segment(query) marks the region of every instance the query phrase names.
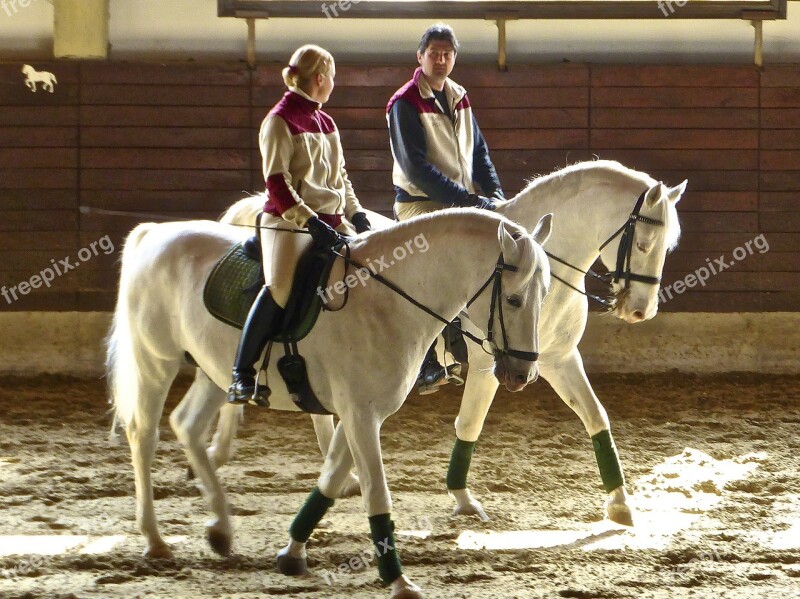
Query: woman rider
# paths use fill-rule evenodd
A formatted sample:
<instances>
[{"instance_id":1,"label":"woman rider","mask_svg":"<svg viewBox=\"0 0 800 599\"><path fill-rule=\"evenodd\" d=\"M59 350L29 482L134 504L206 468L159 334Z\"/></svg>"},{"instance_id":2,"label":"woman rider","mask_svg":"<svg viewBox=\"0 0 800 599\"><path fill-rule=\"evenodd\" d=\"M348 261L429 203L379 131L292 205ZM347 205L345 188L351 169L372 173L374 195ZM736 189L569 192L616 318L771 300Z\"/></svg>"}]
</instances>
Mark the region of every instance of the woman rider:
<instances>
[{"instance_id":1,"label":"woman rider","mask_svg":"<svg viewBox=\"0 0 800 599\"><path fill-rule=\"evenodd\" d=\"M263 121L259 136L267 195L260 231L266 283L255 300L245 324L233 368L233 379L227 395L228 402L268 405L269 387L259 386L256 396L254 364L263 351L270 336L277 332L289 295L298 258L313 242L329 248L338 242L340 233L349 235L369 230L370 225L354 192L347 174L338 130L332 118L320 109L328 100L334 87L335 63L329 52L315 45L306 45L296 50L282 74L288 90ZM277 231L276 229L307 229L309 235Z\"/></svg>"}]
</instances>

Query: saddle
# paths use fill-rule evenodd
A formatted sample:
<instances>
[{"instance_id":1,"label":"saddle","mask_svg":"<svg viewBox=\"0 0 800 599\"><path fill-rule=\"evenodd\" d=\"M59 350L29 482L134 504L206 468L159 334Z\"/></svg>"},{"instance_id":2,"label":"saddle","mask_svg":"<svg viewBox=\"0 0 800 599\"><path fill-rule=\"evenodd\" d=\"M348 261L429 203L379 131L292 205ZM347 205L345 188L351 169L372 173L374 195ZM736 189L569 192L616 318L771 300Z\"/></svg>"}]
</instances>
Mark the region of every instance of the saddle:
<instances>
[{"instance_id":1,"label":"saddle","mask_svg":"<svg viewBox=\"0 0 800 599\"><path fill-rule=\"evenodd\" d=\"M317 290L325 288L336 256L322 248L313 245L310 250L301 256L298 262L292 287L279 332L269 339L270 345L274 342L283 343L286 354L277 361L278 369L294 402L301 410L314 414L331 414L321 404L309 384L304 358L297 351L297 342L305 338L312 329L323 307L323 297ZM262 264L260 243L254 236L244 242L233 245L213 268L205 284L203 295L204 304L210 313L219 320L241 330L257 295L265 282ZM269 359L269 348L265 362Z\"/></svg>"},{"instance_id":2,"label":"saddle","mask_svg":"<svg viewBox=\"0 0 800 599\"><path fill-rule=\"evenodd\" d=\"M206 282L203 295L205 306L215 318L235 328L242 329L254 300L264 283L264 277L259 243L252 237L244 242L233 245L213 268ZM317 290L325 287L336 256L315 246L300 257L280 332L269 340L281 343L295 343L306 337L313 327L323 306L323 300Z\"/></svg>"}]
</instances>

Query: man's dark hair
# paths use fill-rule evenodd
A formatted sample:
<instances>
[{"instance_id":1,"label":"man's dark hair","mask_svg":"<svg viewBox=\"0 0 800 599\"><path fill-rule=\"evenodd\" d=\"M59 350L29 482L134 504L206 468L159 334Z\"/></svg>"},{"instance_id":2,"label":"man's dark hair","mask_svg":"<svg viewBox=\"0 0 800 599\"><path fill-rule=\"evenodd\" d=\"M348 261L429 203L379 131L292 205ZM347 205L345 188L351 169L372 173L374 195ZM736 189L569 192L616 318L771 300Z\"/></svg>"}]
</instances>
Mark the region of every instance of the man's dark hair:
<instances>
[{"instance_id":1,"label":"man's dark hair","mask_svg":"<svg viewBox=\"0 0 800 599\"><path fill-rule=\"evenodd\" d=\"M450 43L457 54L459 47L459 43L452 28L448 25L440 23L428 28L423 35L419 44L418 51L423 55L431 41L445 41Z\"/></svg>"}]
</instances>

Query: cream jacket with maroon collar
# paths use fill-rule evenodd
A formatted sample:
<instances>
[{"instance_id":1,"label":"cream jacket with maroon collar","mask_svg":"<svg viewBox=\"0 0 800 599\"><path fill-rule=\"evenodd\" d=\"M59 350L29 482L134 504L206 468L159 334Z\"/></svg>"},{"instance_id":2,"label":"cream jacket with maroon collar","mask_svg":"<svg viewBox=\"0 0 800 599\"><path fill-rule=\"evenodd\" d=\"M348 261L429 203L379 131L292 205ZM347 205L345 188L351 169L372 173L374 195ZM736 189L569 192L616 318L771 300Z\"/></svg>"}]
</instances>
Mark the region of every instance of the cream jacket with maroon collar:
<instances>
[{"instance_id":1,"label":"cream jacket with maroon collar","mask_svg":"<svg viewBox=\"0 0 800 599\"><path fill-rule=\"evenodd\" d=\"M309 217L318 216L333 227L340 225L343 214L349 221L355 213L362 210L346 171L339 132L332 118L320 109L321 105L299 89L291 88L262 121L259 137L259 143L263 161L263 172L269 197L264 208L265 212L283 218L303 229Z\"/></svg>"},{"instance_id":2,"label":"cream jacket with maroon collar","mask_svg":"<svg viewBox=\"0 0 800 599\"><path fill-rule=\"evenodd\" d=\"M486 195L502 194L501 186L494 167L489 157L488 148L474 117L466 90L449 78L444 81L444 90L449 110L443 110L421 68L417 68L412 79L397 91L386 106L394 160L393 181L397 194L397 201L404 202L429 199L448 205L474 205L474 195L479 188Z\"/></svg>"}]
</instances>

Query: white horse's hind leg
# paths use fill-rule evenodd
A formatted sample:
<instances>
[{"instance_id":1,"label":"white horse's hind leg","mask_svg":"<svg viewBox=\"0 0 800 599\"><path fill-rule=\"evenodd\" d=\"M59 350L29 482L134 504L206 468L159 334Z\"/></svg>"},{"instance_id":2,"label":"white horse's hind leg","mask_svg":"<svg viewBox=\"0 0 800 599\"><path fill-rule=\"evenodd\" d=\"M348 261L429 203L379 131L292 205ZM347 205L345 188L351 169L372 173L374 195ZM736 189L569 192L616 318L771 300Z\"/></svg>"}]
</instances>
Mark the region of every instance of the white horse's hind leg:
<instances>
[{"instance_id":1,"label":"white horse's hind leg","mask_svg":"<svg viewBox=\"0 0 800 599\"><path fill-rule=\"evenodd\" d=\"M224 394L204 373L198 375L184 398L170 415L170 424L183 445L192 468L200 480L215 517L207 526L207 536L212 549L219 554L225 556L230 554L232 531L227 500L224 491L205 448L205 436L215 415L224 402Z\"/></svg>"},{"instance_id":2,"label":"white horse's hind leg","mask_svg":"<svg viewBox=\"0 0 800 599\"><path fill-rule=\"evenodd\" d=\"M484 521L490 520L480 502L472 496L466 483L473 449L479 437L499 384L491 371L492 361L490 356L487 361L480 352L472 351L469 371L459 413L455 423L457 439L452 454L447 476L448 493L456 500L457 505L454 511L455 515L476 515Z\"/></svg>"},{"instance_id":3,"label":"white horse's hind leg","mask_svg":"<svg viewBox=\"0 0 800 599\"><path fill-rule=\"evenodd\" d=\"M333 416L311 415L312 421L320 450L324 458L326 458L334 435L334 425Z\"/></svg>"},{"instance_id":4,"label":"white horse's hind leg","mask_svg":"<svg viewBox=\"0 0 800 599\"><path fill-rule=\"evenodd\" d=\"M217 469L228 462L234 454L233 445L239 424L243 416L243 407L224 403L219 412L219 418L216 428L208 453L212 466ZM312 421L323 458L327 457L328 450L334 433L333 416L311 415ZM358 495L360 491L359 481L355 473L349 472L346 477L335 497L342 498ZM193 393L194 383L187 394L187 398L192 397L191 401L205 402L210 400ZM213 387L213 393L224 393L217 388ZM207 388L210 395L212 390ZM198 373L202 372L198 368Z\"/></svg>"},{"instance_id":5,"label":"white horse's hind leg","mask_svg":"<svg viewBox=\"0 0 800 599\"><path fill-rule=\"evenodd\" d=\"M219 411L219 418L214 436L207 451L210 462L215 470L229 462L234 452L233 448L236 433L243 416L243 406L228 404L223 404ZM205 403L217 401L218 397L224 397L224 391L216 386L208 384L208 377L200 368L196 368L195 380L187 391L182 401L186 405L184 409L190 411L199 411ZM188 480L194 479L195 473L190 465L188 472ZM202 436L207 437L207 432Z\"/></svg>"},{"instance_id":6,"label":"white horse's hind leg","mask_svg":"<svg viewBox=\"0 0 800 599\"><path fill-rule=\"evenodd\" d=\"M554 363L541 364L541 373L564 402L578 415L591 438L604 486L609 496L605 505L606 516L613 521L630 527L633 523L633 514L627 500L621 466L610 431L610 423L606 412L594 392L587 378L579 351L575 348L565 360Z\"/></svg>"},{"instance_id":7,"label":"white horse's hind leg","mask_svg":"<svg viewBox=\"0 0 800 599\"><path fill-rule=\"evenodd\" d=\"M146 372L139 371L137 385L139 396L131 422L125 427L131 451L135 480L137 507L137 522L148 543L143 555L148 558L169 559L173 557L172 551L159 534L155 512L151 472L158 437L159 421L170 385L178 369L177 364L171 365L164 364Z\"/></svg>"},{"instance_id":8,"label":"white horse's hind leg","mask_svg":"<svg viewBox=\"0 0 800 599\"><path fill-rule=\"evenodd\" d=\"M208 456L213 468L218 469L230 461L234 454L234 441L238 428L243 418L244 406L224 403L219 411L219 419L216 430L208 450ZM209 396L213 393L224 398L225 392L214 385L212 389L208 389ZM205 399L210 402L211 397Z\"/></svg>"},{"instance_id":9,"label":"white horse's hind leg","mask_svg":"<svg viewBox=\"0 0 800 599\"><path fill-rule=\"evenodd\" d=\"M312 421L323 458L328 458L328 454L334 433L334 427L333 416L311 415ZM340 498L344 498L354 496L360 494L360 484L357 476L350 470L333 497Z\"/></svg>"}]
</instances>

